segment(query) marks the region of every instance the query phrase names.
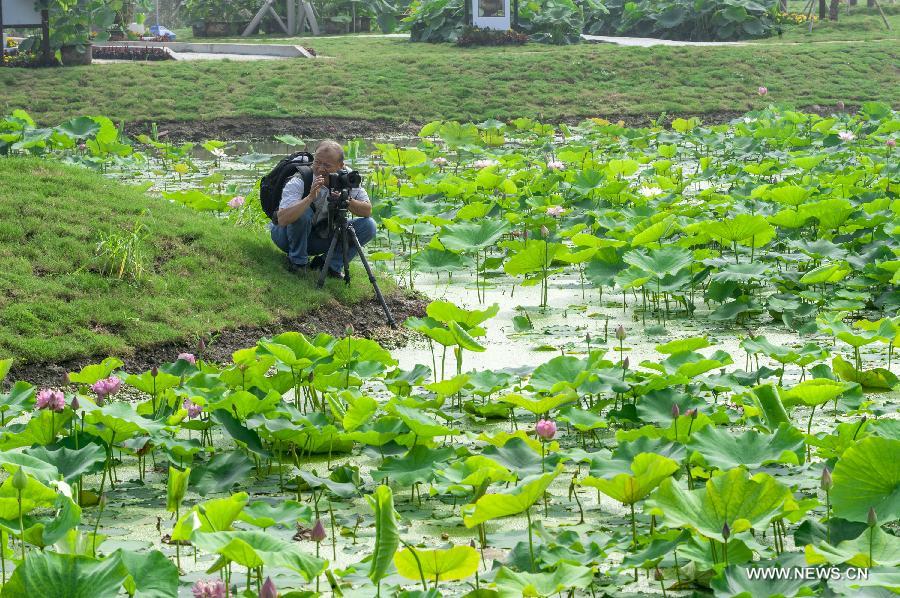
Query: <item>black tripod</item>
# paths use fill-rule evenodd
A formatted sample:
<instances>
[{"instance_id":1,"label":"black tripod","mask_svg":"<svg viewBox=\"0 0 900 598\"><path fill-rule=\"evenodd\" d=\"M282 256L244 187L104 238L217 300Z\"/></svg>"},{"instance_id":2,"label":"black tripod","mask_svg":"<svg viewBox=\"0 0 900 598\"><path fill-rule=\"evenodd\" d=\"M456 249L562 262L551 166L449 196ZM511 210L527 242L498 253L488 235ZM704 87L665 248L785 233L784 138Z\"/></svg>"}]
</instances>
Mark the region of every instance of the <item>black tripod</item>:
<instances>
[{"instance_id":1,"label":"black tripod","mask_svg":"<svg viewBox=\"0 0 900 598\"><path fill-rule=\"evenodd\" d=\"M347 189L341 189L340 199L330 200L328 205L331 234L331 241L325 257L325 261L319 275L317 284L319 288L323 287L333 254L338 242L341 242L343 262L344 278L346 284L350 284L350 270L348 249L351 242L354 247L368 275L369 280L373 287L377 298L385 313L388 322L391 327L396 329L397 325L384 299L352 224L347 218L349 194Z\"/></svg>"}]
</instances>

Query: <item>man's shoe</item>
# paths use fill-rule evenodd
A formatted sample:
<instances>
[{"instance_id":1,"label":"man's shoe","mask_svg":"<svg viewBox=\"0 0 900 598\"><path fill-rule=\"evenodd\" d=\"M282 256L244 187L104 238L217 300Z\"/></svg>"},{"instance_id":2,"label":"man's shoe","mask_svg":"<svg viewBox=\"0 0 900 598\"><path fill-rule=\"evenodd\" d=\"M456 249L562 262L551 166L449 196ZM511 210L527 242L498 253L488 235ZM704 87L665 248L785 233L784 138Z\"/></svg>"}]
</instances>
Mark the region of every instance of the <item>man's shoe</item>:
<instances>
[{"instance_id":1,"label":"man's shoe","mask_svg":"<svg viewBox=\"0 0 900 598\"><path fill-rule=\"evenodd\" d=\"M325 263L325 259L323 255L320 254L315 256L310 264L310 269L318 271L321 270Z\"/></svg>"},{"instance_id":2,"label":"man's shoe","mask_svg":"<svg viewBox=\"0 0 900 598\"><path fill-rule=\"evenodd\" d=\"M309 264L298 264L288 261L288 271L294 274L304 275L309 272Z\"/></svg>"},{"instance_id":3,"label":"man's shoe","mask_svg":"<svg viewBox=\"0 0 900 598\"><path fill-rule=\"evenodd\" d=\"M328 277L343 280L345 279L344 274L341 272L336 271L330 268L328 268Z\"/></svg>"}]
</instances>

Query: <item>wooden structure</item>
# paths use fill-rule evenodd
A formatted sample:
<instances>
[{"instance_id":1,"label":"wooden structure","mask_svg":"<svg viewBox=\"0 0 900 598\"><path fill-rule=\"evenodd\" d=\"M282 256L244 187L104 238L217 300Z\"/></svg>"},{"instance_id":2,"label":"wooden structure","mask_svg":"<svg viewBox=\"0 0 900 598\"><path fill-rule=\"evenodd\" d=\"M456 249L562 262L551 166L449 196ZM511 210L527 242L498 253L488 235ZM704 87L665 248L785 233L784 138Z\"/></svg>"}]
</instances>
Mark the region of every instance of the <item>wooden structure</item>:
<instances>
[{"instance_id":1,"label":"wooden structure","mask_svg":"<svg viewBox=\"0 0 900 598\"><path fill-rule=\"evenodd\" d=\"M319 30L312 4L307 0L286 0L287 8L286 17L284 21L274 8L275 0L265 0L260 9L242 33L243 37L249 36L257 30L261 21L267 14L271 14L285 34L291 36L301 33L306 27L314 35L319 35Z\"/></svg>"}]
</instances>

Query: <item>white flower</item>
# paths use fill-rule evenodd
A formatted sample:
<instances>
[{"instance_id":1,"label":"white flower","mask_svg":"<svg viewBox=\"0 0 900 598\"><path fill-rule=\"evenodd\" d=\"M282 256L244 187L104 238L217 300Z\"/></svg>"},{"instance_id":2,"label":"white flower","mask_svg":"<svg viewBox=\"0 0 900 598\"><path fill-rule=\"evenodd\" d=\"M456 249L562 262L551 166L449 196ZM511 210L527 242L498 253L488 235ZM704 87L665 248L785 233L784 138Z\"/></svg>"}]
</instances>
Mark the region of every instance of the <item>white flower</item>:
<instances>
[{"instance_id":1,"label":"white flower","mask_svg":"<svg viewBox=\"0 0 900 598\"><path fill-rule=\"evenodd\" d=\"M565 169L565 165L563 162L559 161L550 161L547 165L548 169L553 170L563 170Z\"/></svg>"},{"instance_id":2,"label":"white flower","mask_svg":"<svg viewBox=\"0 0 900 598\"><path fill-rule=\"evenodd\" d=\"M488 168L498 163L493 160L488 159L479 160L474 162L473 166L478 169Z\"/></svg>"},{"instance_id":3,"label":"white flower","mask_svg":"<svg viewBox=\"0 0 900 598\"><path fill-rule=\"evenodd\" d=\"M837 134L841 140L845 142L849 142L855 139L854 133L847 131L842 131Z\"/></svg>"},{"instance_id":4,"label":"white flower","mask_svg":"<svg viewBox=\"0 0 900 598\"><path fill-rule=\"evenodd\" d=\"M565 210L562 206L551 206L546 209L546 214L555 218L559 217L563 214Z\"/></svg>"},{"instance_id":5,"label":"white flower","mask_svg":"<svg viewBox=\"0 0 900 598\"><path fill-rule=\"evenodd\" d=\"M220 148L216 148L212 150L211 149L211 154L216 157L216 158L221 159L226 157L226 154L224 150Z\"/></svg>"},{"instance_id":6,"label":"white flower","mask_svg":"<svg viewBox=\"0 0 900 598\"><path fill-rule=\"evenodd\" d=\"M653 197L657 195L663 194L665 192L661 188L655 187L641 187L638 192L641 195L645 197Z\"/></svg>"},{"instance_id":7,"label":"white flower","mask_svg":"<svg viewBox=\"0 0 900 598\"><path fill-rule=\"evenodd\" d=\"M437 157L433 159L433 163L437 166L442 166L446 165L448 162L447 158L441 157Z\"/></svg>"}]
</instances>

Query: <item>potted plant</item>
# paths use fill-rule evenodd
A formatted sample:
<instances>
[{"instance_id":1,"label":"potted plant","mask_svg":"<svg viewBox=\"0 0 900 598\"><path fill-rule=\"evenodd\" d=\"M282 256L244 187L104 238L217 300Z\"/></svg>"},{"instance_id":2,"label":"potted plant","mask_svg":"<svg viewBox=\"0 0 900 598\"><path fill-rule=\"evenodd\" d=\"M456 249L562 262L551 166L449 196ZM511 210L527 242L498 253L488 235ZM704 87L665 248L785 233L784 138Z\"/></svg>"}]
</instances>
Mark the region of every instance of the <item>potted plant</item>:
<instances>
[{"instance_id":1,"label":"potted plant","mask_svg":"<svg viewBox=\"0 0 900 598\"><path fill-rule=\"evenodd\" d=\"M51 49L59 52L60 61L66 66L90 64L92 56L91 46L94 41L106 41L109 37L109 29L114 23L117 11L121 8L122 0L38 0L38 8L48 9L50 20L50 41ZM31 48L38 42L39 38L36 36L29 39Z\"/></svg>"}]
</instances>

